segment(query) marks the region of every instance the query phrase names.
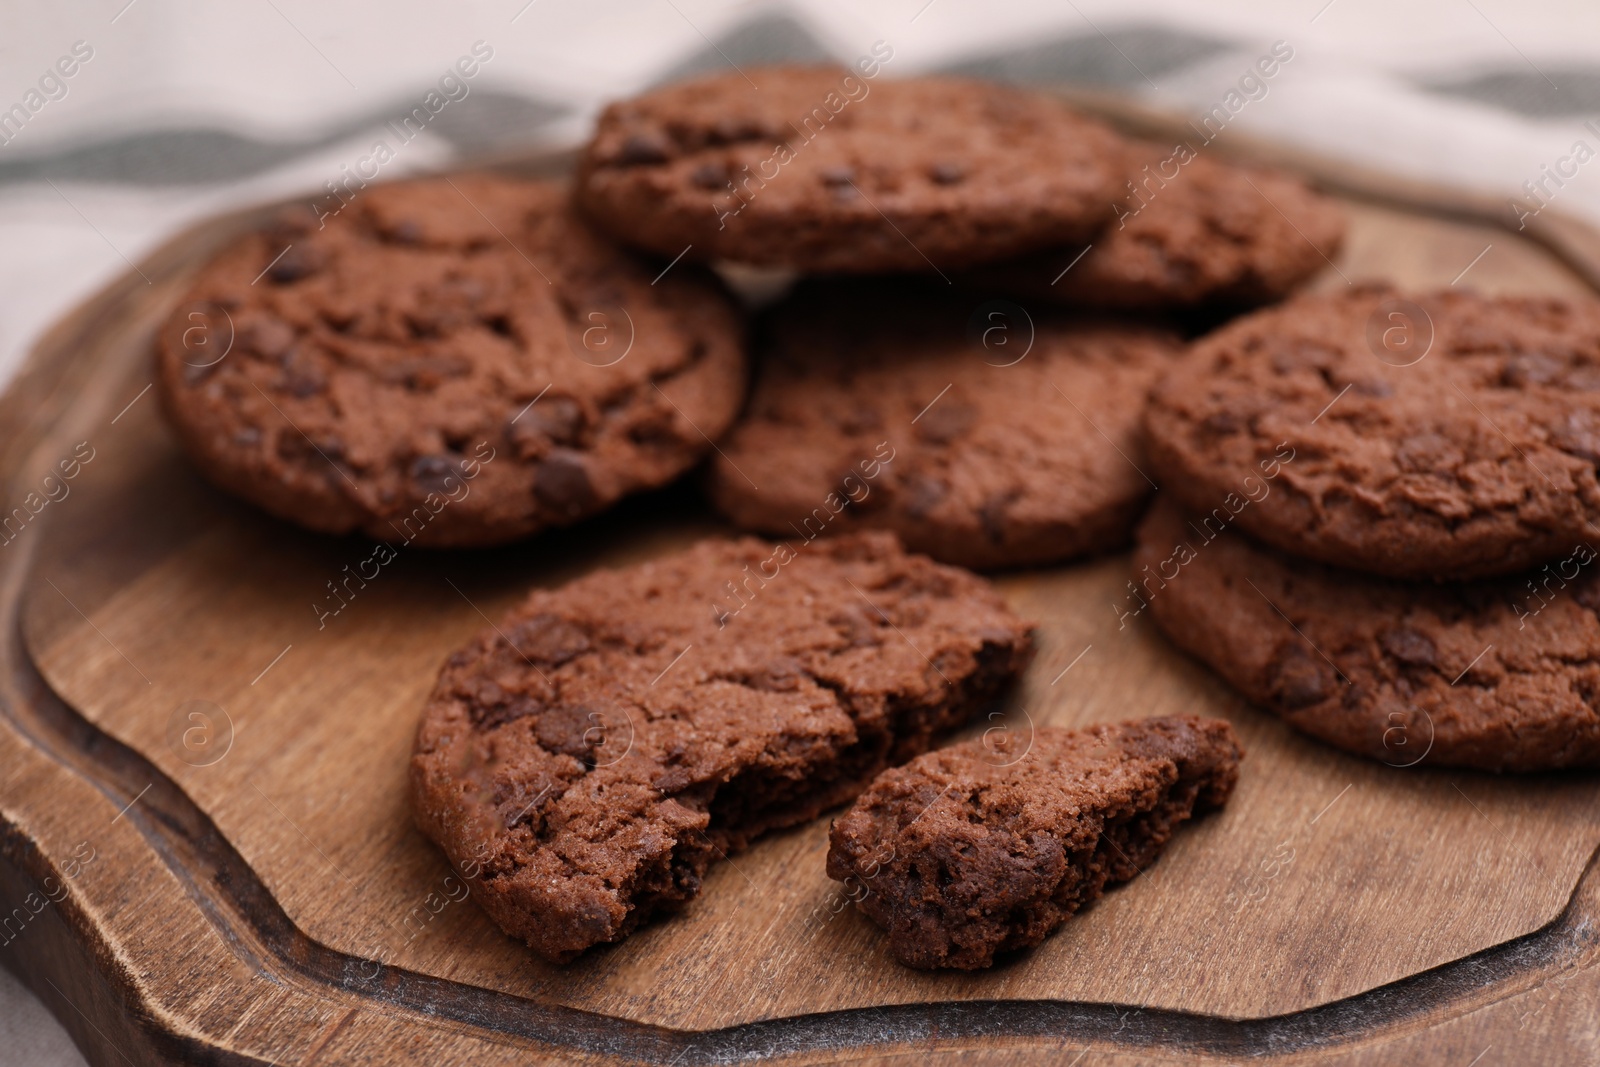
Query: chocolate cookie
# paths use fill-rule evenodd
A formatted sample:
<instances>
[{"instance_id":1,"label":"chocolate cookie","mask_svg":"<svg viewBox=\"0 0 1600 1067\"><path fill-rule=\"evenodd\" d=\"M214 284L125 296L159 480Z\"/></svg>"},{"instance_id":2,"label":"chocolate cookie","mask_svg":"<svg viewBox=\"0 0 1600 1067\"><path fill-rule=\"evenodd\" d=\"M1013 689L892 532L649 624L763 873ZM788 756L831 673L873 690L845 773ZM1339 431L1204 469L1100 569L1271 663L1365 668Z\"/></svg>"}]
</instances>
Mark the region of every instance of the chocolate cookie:
<instances>
[{"instance_id":1,"label":"chocolate cookie","mask_svg":"<svg viewBox=\"0 0 1600 1067\"><path fill-rule=\"evenodd\" d=\"M697 461L733 417L742 399L744 374L738 314L717 282L695 269L675 270L651 286L658 271L596 236L571 212L565 188L552 184L463 176L360 189L333 217L288 211L270 227L237 240L204 270L157 338L157 383L165 412L189 455L211 481L280 517L314 529L431 546L486 545L595 514L629 492L666 483Z\"/></svg>"},{"instance_id":2,"label":"chocolate cookie","mask_svg":"<svg viewBox=\"0 0 1600 1067\"><path fill-rule=\"evenodd\" d=\"M1148 449L1157 480L1202 514L1260 494L1263 498L1237 511L1239 527L1292 554L1393 577L1459 579L1514 573L1561 557L1578 541L1600 537L1600 483L1600 302L1524 297L1487 298L1452 290L1406 299L1381 287L1362 287L1329 295L1304 296L1237 321L1198 343L1189 359L1154 390L1146 418ZM1263 472L1277 472L1265 494Z\"/></svg>"},{"instance_id":3,"label":"chocolate cookie","mask_svg":"<svg viewBox=\"0 0 1600 1067\"><path fill-rule=\"evenodd\" d=\"M1294 176L1282 172L1226 164L1201 155L1184 144L1171 148L1145 144L1131 150L1135 168L1117 194L1116 217L1089 243L1052 249L974 271L969 280L975 285L1017 295L1094 308L1138 309L1184 309L1213 304L1239 309L1280 299L1321 268L1338 252L1346 228L1341 208Z\"/></svg>"},{"instance_id":4,"label":"chocolate cookie","mask_svg":"<svg viewBox=\"0 0 1600 1067\"><path fill-rule=\"evenodd\" d=\"M1152 484L1142 475L1139 419L1148 387L1175 365L1182 348L1174 335L1153 328L1075 318L930 287L818 285L805 289L775 314L752 403L711 466L710 492L718 508L745 529L808 539L862 526L892 529L912 548L948 562L981 568L1043 564L1125 543Z\"/></svg>"},{"instance_id":5,"label":"chocolate cookie","mask_svg":"<svg viewBox=\"0 0 1600 1067\"><path fill-rule=\"evenodd\" d=\"M947 270L1089 237L1109 218L1123 167L1121 138L1049 96L979 82L946 78L874 79L839 68L750 68L669 86L607 108L579 166L579 200L596 222L622 240L668 257L728 260L813 271L866 272Z\"/></svg>"},{"instance_id":6,"label":"chocolate cookie","mask_svg":"<svg viewBox=\"0 0 1600 1067\"><path fill-rule=\"evenodd\" d=\"M1450 585L1417 585L1361 575L1285 557L1204 519L1187 520L1172 500L1159 501L1140 527L1134 584L1121 611L1132 615L1145 610L1175 643L1211 666L1247 698L1308 733L1339 748L1398 766L1466 766L1497 772L1600 766L1600 582L1596 578L1594 540L1572 543L1560 561L1515 578Z\"/></svg>"},{"instance_id":7,"label":"chocolate cookie","mask_svg":"<svg viewBox=\"0 0 1600 1067\"><path fill-rule=\"evenodd\" d=\"M799 823L851 798L884 767L910 758L965 720L1022 670L1031 655L1031 631L981 578L904 553L890 534L870 534L798 548L753 540L704 542L680 554L541 591L448 659L423 715L412 761L412 798L418 824L459 866L469 862L483 872L476 897L499 926L551 961L564 962L592 945L620 940L657 912L677 910L698 893L707 866L767 831Z\"/></svg>"},{"instance_id":8,"label":"chocolate cookie","mask_svg":"<svg viewBox=\"0 0 1600 1067\"><path fill-rule=\"evenodd\" d=\"M844 882L861 911L889 932L891 954L910 967L976 969L990 967L997 952L1035 946L1080 909L1098 899L1106 886L1130 880L1156 859L1178 825L1199 813L1225 805L1237 779L1242 751L1228 722L1177 715L1079 729L1039 728L1030 736L1005 736L1003 745L976 740L932 752L881 775L831 827L828 877Z\"/></svg>"}]
</instances>

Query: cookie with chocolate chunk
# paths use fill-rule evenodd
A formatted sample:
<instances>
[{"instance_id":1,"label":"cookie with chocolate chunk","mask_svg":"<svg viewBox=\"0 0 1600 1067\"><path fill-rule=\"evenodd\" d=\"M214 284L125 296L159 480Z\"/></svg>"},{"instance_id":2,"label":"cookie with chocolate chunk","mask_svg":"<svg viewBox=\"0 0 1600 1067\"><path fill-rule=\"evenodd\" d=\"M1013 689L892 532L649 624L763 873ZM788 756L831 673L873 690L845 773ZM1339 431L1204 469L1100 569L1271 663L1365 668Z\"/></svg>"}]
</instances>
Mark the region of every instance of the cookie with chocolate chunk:
<instances>
[{"instance_id":1,"label":"cookie with chocolate chunk","mask_svg":"<svg viewBox=\"0 0 1600 1067\"><path fill-rule=\"evenodd\" d=\"M900 963L919 968L981 969L992 965L996 953L1036 946L1073 914L1101 897L1106 887L1132 879L1157 858L1178 826L1198 814L1224 806L1236 782L1242 751L1227 721L1171 715L1073 730L1042 727L996 744L990 736L934 751L881 775L831 827L827 875L846 884L859 909L889 933L889 951Z\"/></svg>"},{"instance_id":2,"label":"cookie with chocolate chunk","mask_svg":"<svg viewBox=\"0 0 1600 1067\"><path fill-rule=\"evenodd\" d=\"M1231 165L1200 154L1187 146L1140 144L1130 151L1132 167L1117 195L1116 218L1087 244L1052 249L974 271L967 280L977 286L1084 307L1133 310L1188 309L1204 306L1238 309L1279 300L1337 256L1346 226L1339 206L1293 175L1269 169Z\"/></svg>"},{"instance_id":3,"label":"cookie with chocolate chunk","mask_svg":"<svg viewBox=\"0 0 1600 1067\"><path fill-rule=\"evenodd\" d=\"M1156 480L1201 514L1225 506L1237 511L1239 529L1297 556L1396 578L1457 580L1515 573L1563 557L1576 542L1600 537L1600 300L1485 296L1453 290L1409 297L1380 286L1362 286L1326 295L1307 295L1236 321L1197 343L1188 359L1156 387L1145 419L1148 452ZM1239 511L1231 502L1262 497Z\"/></svg>"},{"instance_id":4,"label":"cookie with chocolate chunk","mask_svg":"<svg viewBox=\"0 0 1600 1067\"><path fill-rule=\"evenodd\" d=\"M710 468L710 493L719 510L744 528L775 535L810 538L865 527L893 529L909 547L944 561L977 568L1040 565L1125 544L1152 485L1141 470L1140 416L1148 387L1177 364L1183 347L1172 333L1131 323L1085 319L928 285L808 285L772 316L750 408L723 443Z\"/></svg>"},{"instance_id":5,"label":"cookie with chocolate chunk","mask_svg":"<svg viewBox=\"0 0 1600 1067\"><path fill-rule=\"evenodd\" d=\"M473 895L500 926L551 961L564 962L594 944L618 941L657 914L679 910L697 895L708 866L767 832L799 823L850 799L885 766L906 761L964 722L1022 670L1031 655L1031 632L987 583L969 573L905 553L889 534L873 533L802 546L758 541L713 541L627 569L594 573L557 590L541 590L449 658L424 711L411 764L412 801L418 824L456 863L482 873Z\"/></svg>"},{"instance_id":6,"label":"cookie with chocolate chunk","mask_svg":"<svg viewBox=\"0 0 1600 1067\"><path fill-rule=\"evenodd\" d=\"M880 79L842 68L770 67L728 72L661 88L606 108L579 165L578 198L593 220L620 240L669 258L718 259L812 271L864 272L949 270L1089 237L1108 219L1121 181L1123 141L1050 95L955 78Z\"/></svg>"},{"instance_id":7,"label":"cookie with chocolate chunk","mask_svg":"<svg viewBox=\"0 0 1600 1067\"><path fill-rule=\"evenodd\" d=\"M157 336L157 384L164 411L188 454L211 481L282 518L316 530L431 546L470 546L504 542L593 514L633 491L665 484L695 463L732 419L744 394L741 326L732 303L715 279L691 267L651 283L659 271L593 233L574 213L560 185L461 175L357 190L336 212L285 211L271 224L236 240L208 265Z\"/></svg>"},{"instance_id":8,"label":"cookie with chocolate chunk","mask_svg":"<svg viewBox=\"0 0 1600 1067\"><path fill-rule=\"evenodd\" d=\"M1209 665L1251 701L1328 744L1396 766L1463 766L1497 772L1600 767L1600 595L1595 539L1577 540L1557 561L1512 578L1444 585L1420 585L1367 576L1287 557L1254 543L1217 517L1184 512L1171 500L1162 500L1142 523L1134 562L1137 592L1125 601L1125 612L1148 615L1176 644Z\"/></svg>"}]
</instances>

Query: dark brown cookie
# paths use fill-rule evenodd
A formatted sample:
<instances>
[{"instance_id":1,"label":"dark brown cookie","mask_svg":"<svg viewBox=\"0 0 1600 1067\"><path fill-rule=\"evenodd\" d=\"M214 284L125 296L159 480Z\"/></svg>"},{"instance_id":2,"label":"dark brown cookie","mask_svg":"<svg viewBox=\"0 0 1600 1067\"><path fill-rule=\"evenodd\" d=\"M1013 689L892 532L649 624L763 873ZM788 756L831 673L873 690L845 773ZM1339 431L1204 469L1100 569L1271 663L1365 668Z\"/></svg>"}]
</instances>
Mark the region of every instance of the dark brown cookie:
<instances>
[{"instance_id":1,"label":"dark brown cookie","mask_svg":"<svg viewBox=\"0 0 1600 1067\"><path fill-rule=\"evenodd\" d=\"M523 605L449 658L424 713L412 762L412 801L419 825L458 864L483 871L477 897L497 924L551 961L565 961L594 944L620 940L657 912L677 910L698 893L707 866L768 831L802 822L854 796L884 766L905 761L960 724L1022 670L1031 655L1031 631L983 580L905 553L889 534L870 534L798 548L753 540L709 541L674 556L533 593Z\"/></svg>"},{"instance_id":2,"label":"dark brown cookie","mask_svg":"<svg viewBox=\"0 0 1600 1067\"><path fill-rule=\"evenodd\" d=\"M677 84L608 107L580 164L579 197L593 219L620 239L660 254L821 271L860 272L949 270L1091 236L1108 219L1123 168L1121 139L1048 95L951 78L871 79L840 68L751 68Z\"/></svg>"},{"instance_id":3,"label":"dark brown cookie","mask_svg":"<svg viewBox=\"0 0 1600 1067\"><path fill-rule=\"evenodd\" d=\"M1156 859L1176 828L1191 816L1226 804L1237 778L1242 751L1228 722L1175 715L1079 729L1039 728L1030 736L1007 735L1002 745L976 740L935 751L882 774L831 827L827 874L844 883L860 909L889 933L891 953L903 964L920 968L980 969L991 965L997 952L1035 946L1080 909L1100 898L1106 886L1129 880Z\"/></svg>"},{"instance_id":4,"label":"dark brown cookie","mask_svg":"<svg viewBox=\"0 0 1600 1067\"><path fill-rule=\"evenodd\" d=\"M168 418L195 464L216 484L283 518L317 530L434 546L481 545L506 541L593 514L630 492L667 483L698 460L735 414L743 394L744 369L738 313L715 280L695 269L674 271L652 286L657 270L607 243L577 219L558 185L464 176L371 187L360 191L332 218L287 212L277 224L236 241L206 268L159 335L158 388Z\"/></svg>"},{"instance_id":5,"label":"dark brown cookie","mask_svg":"<svg viewBox=\"0 0 1600 1067\"><path fill-rule=\"evenodd\" d=\"M1084 320L953 293L945 287L817 285L801 293L775 314L750 410L725 441L711 469L710 492L719 509L745 529L806 538L862 527L892 528L912 548L951 563L983 568L1047 563L1124 544L1152 485L1141 472L1139 419L1148 387L1175 364L1182 349L1174 334L1132 324Z\"/></svg>"},{"instance_id":6,"label":"dark brown cookie","mask_svg":"<svg viewBox=\"0 0 1600 1067\"><path fill-rule=\"evenodd\" d=\"M1147 443L1157 480L1201 514L1262 494L1238 513L1239 527L1273 546L1303 557L1399 578L1463 579L1514 573L1561 557L1578 541L1600 537L1600 482L1600 302L1523 297L1487 298L1452 290L1406 299L1382 287L1362 287L1327 295L1309 295L1238 320L1198 343L1189 359L1155 389L1146 415ZM1263 474L1273 472L1269 493L1262 493Z\"/></svg>"},{"instance_id":7,"label":"dark brown cookie","mask_svg":"<svg viewBox=\"0 0 1600 1067\"><path fill-rule=\"evenodd\" d=\"M1145 144L1130 151L1136 168L1117 194L1116 217L1089 243L1048 250L974 271L969 279L973 285L1085 307L1127 309L1184 309L1207 305L1242 308L1279 300L1328 263L1340 249L1346 225L1340 207L1292 175L1265 169L1230 165L1199 154L1186 145L1167 147Z\"/></svg>"},{"instance_id":8,"label":"dark brown cookie","mask_svg":"<svg viewBox=\"0 0 1600 1067\"><path fill-rule=\"evenodd\" d=\"M1134 583L1119 610L1125 620L1145 610L1174 642L1211 666L1247 698L1331 745L1397 766L1465 766L1501 772L1600 766L1600 581L1596 577L1594 541L1571 543L1561 560L1518 577L1453 585L1419 585L1374 578L1282 556L1207 518L1187 519L1172 500L1161 500L1140 527Z\"/></svg>"}]
</instances>

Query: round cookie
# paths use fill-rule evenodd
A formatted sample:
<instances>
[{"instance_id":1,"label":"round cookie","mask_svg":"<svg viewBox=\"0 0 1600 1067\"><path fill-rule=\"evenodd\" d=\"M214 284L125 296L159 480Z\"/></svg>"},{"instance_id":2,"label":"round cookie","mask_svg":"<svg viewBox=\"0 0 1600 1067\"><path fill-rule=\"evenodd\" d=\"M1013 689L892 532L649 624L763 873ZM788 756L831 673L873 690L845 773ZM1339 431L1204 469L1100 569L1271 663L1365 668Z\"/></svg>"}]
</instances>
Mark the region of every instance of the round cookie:
<instances>
[{"instance_id":1,"label":"round cookie","mask_svg":"<svg viewBox=\"0 0 1600 1067\"><path fill-rule=\"evenodd\" d=\"M803 288L773 315L752 401L710 466L710 493L718 509L742 527L778 536L807 538L863 527L894 529L911 549L977 569L1042 564L1123 545L1152 485L1140 471L1139 417L1148 387L1176 364L1182 348L1174 335L1153 328L1075 318L952 293L945 286L819 284Z\"/></svg>"},{"instance_id":2,"label":"round cookie","mask_svg":"<svg viewBox=\"0 0 1600 1067\"><path fill-rule=\"evenodd\" d=\"M741 324L721 284L695 268L674 270L652 286L657 271L591 232L572 212L565 187L476 175L374 186L360 191L332 217L286 210L272 225L236 240L206 267L157 337L157 384L164 411L188 454L211 481L280 517L315 530L430 546L475 546L504 542L596 513L630 492L667 483L696 462L735 415L745 389Z\"/></svg>"},{"instance_id":3,"label":"round cookie","mask_svg":"<svg viewBox=\"0 0 1600 1067\"><path fill-rule=\"evenodd\" d=\"M1452 290L1407 299L1381 287L1359 287L1328 295L1307 295L1232 323L1196 344L1188 360L1154 390L1146 415L1147 445L1157 480L1202 514L1256 491L1267 468L1277 471L1271 494L1239 513L1240 528L1277 548L1308 558L1398 578L1464 579L1513 573L1555 559L1580 540L1600 537L1600 482L1600 302L1524 297L1489 298Z\"/></svg>"},{"instance_id":4,"label":"round cookie","mask_svg":"<svg viewBox=\"0 0 1600 1067\"><path fill-rule=\"evenodd\" d=\"M473 895L500 926L552 962L564 962L592 945L620 940L656 913L679 910L698 894L707 867L768 831L806 821L856 795L883 767L915 757L978 710L1024 669L1032 652L1030 629L981 578L904 552L889 534L874 533L796 548L751 540L702 542L688 550L621 570L596 572L556 590L535 590L524 603L449 658L422 715L411 765L412 806L420 826L475 883Z\"/></svg>"},{"instance_id":5,"label":"round cookie","mask_svg":"<svg viewBox=\"0 0 1600 1067\"><path fill-rule=\"evenodd\" d=\"M950 270L1092 236L1109 217L1123 168L1122 139L1048 95L953 78L870 79L840 68L772 67L721 74L670 86L607 107L580 163L578 197L590 216L618 239L668 257L720 259L810 271L866 272Z\"/></svg>"},{"instance_id":6,"label":"round cookie","mask_svg":"<svg viewBox=\"0 0 1600 1067\"><path fill-rule=\"evenodd\" d=\"M1593 540L1570 543L1561 560L1515 578L1451 585L1419 585L1372 577L1285 557L1217 524L1189 518L1165 492L1140 526L1134 585L1121 611L1148 614L1175 643L1211 666L1248 699L1330 745L1397 766L1463 766L1495 771L1529 771L1600 766L1600 588Z\"/></svg>"},{"instance_id":7,"label":"round cookie","mask_svg":"<svg viewBox=\"0 0 1600 1067\"><path fill-rule=\"evenodd\" d=\"M1340 207L1296 177L1279 171L1231 165L1198 154L1184 144L1171 149L1142 143L1129 151L1136 169L1126 178L1115 206L1116 218L1094 237L1087 251L1080 245L1052 249L974 271L967 280L976 286L1079 306L1130 310L1187 309L1209 304L1239 308L1277 301L1329 262L1342 244L1346 224Z\"/></svg>"}]
</instances>

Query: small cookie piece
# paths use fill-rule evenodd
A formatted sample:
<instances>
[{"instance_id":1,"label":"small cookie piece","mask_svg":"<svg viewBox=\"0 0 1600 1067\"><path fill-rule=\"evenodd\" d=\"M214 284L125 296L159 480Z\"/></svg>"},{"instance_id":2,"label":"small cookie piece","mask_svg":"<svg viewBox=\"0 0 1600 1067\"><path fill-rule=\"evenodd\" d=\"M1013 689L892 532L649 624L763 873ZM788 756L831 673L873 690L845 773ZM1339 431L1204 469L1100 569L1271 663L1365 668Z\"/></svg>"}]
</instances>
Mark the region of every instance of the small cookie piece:
<instances>
[{"instance_id":1,"label":"small cookie piece","mask_svg":"<svg viewBox=\"0 0 1600 1067\"><path fill-rule=\"evenodd\" d=\"M1242 750L1227 721L1173 715L1082 729L1037 728L1031 738L1008 738L1005 745L985 745L983 738L937 750L882 774L832 826L826 873L849 886L860 910L888 932L890 952L904 965L919 968L981 969L991 966L997 952L1036 946L1073 914L1101 897L1106 886L1128 881L1156 859L1177 827L1194 815L1225 805L1236 782Z\"/></svg>"},{"instance_id":2,"label":"small cookie piece","mask_svg":"<svg viewBox=\"0 0 1600 1067\"><path fill-rule=\"evenodd\" d=\"M1135 583L1122 610L1148 613L1173 642L1212 667L1251 701L1328 744L1396 766L1457 766L1507 772L1600 767L1600 593L1594 542L1578 541L1556 563L1514 578L1454 585L1418 585L1371 577L1284 557L1205 517L1187 518L1172 500L1160 500L1140 527Z\"/></svg>"},{"instance_id":3,"label":"small cookie piece","mask_svg":"<svg viewBox=\"0 0 1600 1067\"><path fill-rule=\"evenodd\" d=\"M476 546L503 542L592 515L631 492L667 483L695 463L738 411L745 376L739 315L719 283L698 269L676 270L652 285L658 271L592 233L572 212L564 186L463 175L361 189L332 217L288 212L271 226L237 240L205 269L157 338L157 395L184 448L209 480L276 515L314 530L430 546Z\"/></svg>"},{"instance_id":4,"label":"small cookie piece","mask_svg":"<svg viewBox=\"0 0 1600 1067\"><path fill-rule=\"evenodd\" d=\"M1148 387L1176 364L1183 349L1175 334L1132 324L1070 318L1059 312L1028 313L1012 303L952 295L945 287L809 285L774 314L753 400L711 464L710 493L718 508L741 527L770 534L810 537L863 527L892 528L911 549L974 568L1039 565L1125 544L1151 486L1142 473L1139 421Z\"/></svg>"},{"instance_id":5,"label":"small cookie piece","mask_svg":"<svg viewBox=\"0 0 1600 1067\"><path fill-rule=\"evenodd\" d=\"M667 257L732 260L762 266L849 273L954 269L1055 244L1086 240L1108 219L1122 171L1122 139L1050 96L974 81L934 77L873 81L839 68L749 68L669 86L607 107L580 162L578 197L593 219L619 239Z\"/></svg>"},{"instance_id":6,"label":"small cookie piece","mask_svg":"<svg viewBox=\"0 0 1600 1067\"><path fill-rule=\"evenodd\" d=\"M1147 446L1157 481L1201 514L1235 500L1262 498L1239 511L1240 528L1270 545L1302 557L1397 578L1467 579L1514 573L1557 559L1600 532L1600 301L1525 297L1488 298L1456 290L1405 298L1383 287L1360 287L1328 295L1307 295L1236 321L1199 342L1182 366L1157 386L1146 414ZM1277 474L1263 494L1264 471Z\"/></svg>"},{"instance_id":7,"label":"small cookie piece","mask_svg":"<svg viewBox=\"0 0 1600 1067\"><path fill-rule=\"evenodd\" d=\"M411 764L412 804L419 825L459 867L470 862L483 873L475 896L496 923L550 961L565 962L592 945L620 940L657 912L676 911L697 895L709 864L769 831L803 822L853 797L879 770L925 751L935 739L963 723L1022 670L1032 653L1031 632L987 583L968 573L905 554L891 535L875 533L802 547L756 541L707 541L679 554L533 593L523 605L450 657L423 714Z\"/></svg>"},{"instance_id":8,"label":"small cookie piece","mask_svg":"<svg viewBox=\"0 0 1600 1067\"><path fill-rule=\"evenodd\" d=\"M1129 152L1137 169L1126 179L1115 206L1116 217L1089 245L1053 249L974 271L967 280L975 286L1085 307L1131 310L1188 309L1210 304L1241 309L1281 299L1335 257L1344 239L1345 221L1340 207L1293 175L1274 170L1230 165L1199 154L1183 144L1172 148L1142 143Z\"/></svg>"}]
</instances>

